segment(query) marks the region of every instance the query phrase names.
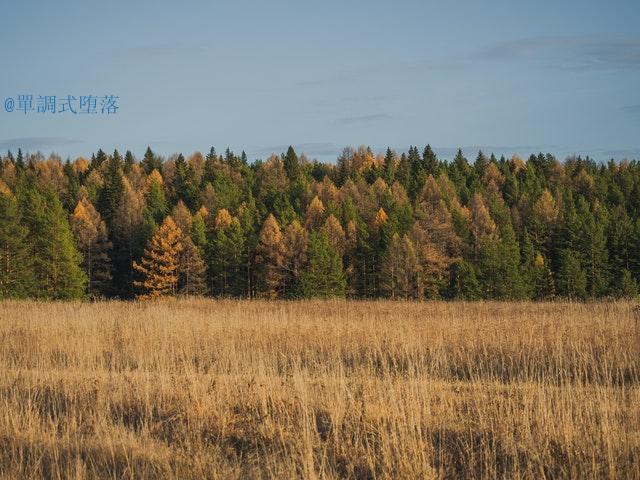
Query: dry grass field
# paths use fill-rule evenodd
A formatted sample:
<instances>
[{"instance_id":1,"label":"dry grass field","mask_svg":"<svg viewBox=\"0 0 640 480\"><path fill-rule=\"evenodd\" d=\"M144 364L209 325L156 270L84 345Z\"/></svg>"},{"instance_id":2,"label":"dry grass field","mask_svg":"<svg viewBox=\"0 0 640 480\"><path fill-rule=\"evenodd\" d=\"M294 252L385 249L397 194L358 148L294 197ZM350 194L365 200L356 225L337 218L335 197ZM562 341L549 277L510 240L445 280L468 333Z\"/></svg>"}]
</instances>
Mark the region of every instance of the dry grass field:
<instances>
[{"instance_id":1,"label":"dry grass field","mask_svg":"<svg viewBox=\"0 0 640 480\"><path fill-rule=\"evenodd\" d=\"M501 478L640 478L640 322L629 303L568 304L492 303L286 302L184 300L159 303L0 303L0 478L304 478L308 479Z\"/></svg>"}]
</instances>

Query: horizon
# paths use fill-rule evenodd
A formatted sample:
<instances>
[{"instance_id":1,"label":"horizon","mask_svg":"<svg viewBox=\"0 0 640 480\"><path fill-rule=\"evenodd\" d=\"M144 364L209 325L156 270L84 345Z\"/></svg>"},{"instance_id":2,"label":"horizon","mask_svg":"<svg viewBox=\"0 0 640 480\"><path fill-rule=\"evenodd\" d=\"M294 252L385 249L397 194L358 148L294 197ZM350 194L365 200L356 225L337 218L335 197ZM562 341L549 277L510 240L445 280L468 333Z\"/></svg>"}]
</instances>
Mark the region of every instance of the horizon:
<instances>
[{"instance_id":1,"label":"horizon","mask_svg":"<svg viewBox=\"0 0 640 480\"><path fill-rule=\"evenodd\" d=\"M149 145L138 152L125 147L114 147L123 155L129 150L137 163L141 161L147 148L151 148L155 156L164 161L171 160L182 154L185 158L198 153L204 156L213 148L218 155L224 154L227 148L233 153L239 155L245 152L249 164L266 160L273 156L284 156L287 150L291 146L297 155L306 157L307 161L325 164L336 164L345 149L370 148L375 156L384 156L388 148L398 157L407 153L409 148L413 146L417 147L421 154L426 145L430 146L439 160L447 163L453 161L458 151L462 151L463 155L471 165L481 151L488 159L492 156L499 160L503 157L508 160L515 156L527 161L531 156L546 155L551 155L558 161L563 163L572 159L580 158L602 164L612 161L619 163L626 161L636 161L640 159L623 151L613 152L607 152L608 157L600 158L587 152L572 152L567 150L559 154L549 151L526 150L526 146L516 150L508 150L501 147L481 146L451 147L434 147L428 143L423 145L413 145L397 148L393 147L376 147L365 145L347 145L340 148L332 158L329 154L317 155L311 155L300 145L283 145L278 149L269 150L270 153L254 154L241 148L235 149L229 147L219 148L212 146L208 148L166 153L156 150ZM56 151L45 152L39 149L31 152L19 146L14 149L8 149L4 155L0 154L0 158L5 157L10 153L15 156L20 149L24 157L31 155L40 156L45 159L55 156L59 157L63 163L68 160L72 162L80 158L89 159L100 150L110 156L113 152L100 147L93 151L84 154L74 155L63 155Z\"/></svg>"}]
</instances>

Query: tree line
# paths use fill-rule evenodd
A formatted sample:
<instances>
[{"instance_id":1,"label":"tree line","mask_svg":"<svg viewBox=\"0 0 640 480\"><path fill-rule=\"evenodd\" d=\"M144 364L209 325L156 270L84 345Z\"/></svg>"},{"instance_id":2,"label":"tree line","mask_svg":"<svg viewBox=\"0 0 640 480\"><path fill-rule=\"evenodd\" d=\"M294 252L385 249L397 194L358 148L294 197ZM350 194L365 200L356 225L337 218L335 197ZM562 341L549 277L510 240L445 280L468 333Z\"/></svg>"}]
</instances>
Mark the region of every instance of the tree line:
<instances>
[{"instance_id":1,"label":"tree line","mask_svg":"<svg viewBox=\"0 0 640 480\"><path fill-rule=\"evenodd\" d=\"M56 155L8 153L0 161L0 298L149 298L178 295L280 298L336 297L414 299L524 299L636 297L640 278L640 164L636 161L598 163L588 158L571 157L561 162L549 154L502 158L480 152L472 163L459 150L452 162L439 159L428 145L421 152L414 146L399 154L389 149L381 156L366 147L344 149L335 164L311 161L290 147L285 153L249 163L246 155L211 150L205 155L197 152L186 158L181 154L164 159L148 148L140 162L129 152L108 154L100 149L90 158L63 161Z\"/></svg>"}]
</instances>

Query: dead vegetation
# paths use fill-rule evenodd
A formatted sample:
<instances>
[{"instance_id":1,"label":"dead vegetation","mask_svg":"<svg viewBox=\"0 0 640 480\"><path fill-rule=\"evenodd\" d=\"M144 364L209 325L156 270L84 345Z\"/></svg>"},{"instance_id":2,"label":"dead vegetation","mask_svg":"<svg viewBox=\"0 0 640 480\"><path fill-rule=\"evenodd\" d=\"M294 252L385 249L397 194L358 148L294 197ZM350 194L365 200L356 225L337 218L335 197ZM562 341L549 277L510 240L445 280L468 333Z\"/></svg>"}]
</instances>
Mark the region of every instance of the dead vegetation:
<instances>
[{"instance_id":1,"label":"dead vegetation","mask_svg":"<svg viewBox=\"0 0 640 480\"><path fill-rule=\"evenodd\" d=\"M640 478L640 330L631 303L568 304L496 303L304 302L262 302L183 300L158 303L63 303L7 302L0 304L0 478L354 478Z\"/></svg>"}]
</instances>

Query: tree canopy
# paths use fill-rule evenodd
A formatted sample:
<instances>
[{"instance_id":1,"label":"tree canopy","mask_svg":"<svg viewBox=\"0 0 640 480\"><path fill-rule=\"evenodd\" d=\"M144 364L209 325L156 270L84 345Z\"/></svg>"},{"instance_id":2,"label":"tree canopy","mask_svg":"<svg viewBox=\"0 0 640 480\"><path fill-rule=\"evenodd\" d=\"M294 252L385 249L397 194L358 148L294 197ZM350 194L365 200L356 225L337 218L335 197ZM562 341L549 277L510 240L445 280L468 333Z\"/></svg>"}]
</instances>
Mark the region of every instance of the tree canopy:
<instances>
[{"instance_id":1,"label":"tree canopy","mask_svg":"<svg viewBox=\"0 0 640 480\"><path fill-rule=\"evenodd\" d=\"M571 157L561 161L549 154L506 158L479 151L471 163L460 149L451 161L440 160L429 145L421 149L411 145L405 153L388 149L378 154L368 147L346 148L334 164L311 160L291 147L281 154L249 162L243 151L239 156L227 148L221 156L212 147L207 154L175 155L166 159L148 148L139 162L131 152L109 154L100 149L90 157L64 161L57 156L18 152L0 156L0 298L26 297L61 298L196 295L279 298L326 297L417 299L522 299L636 297L640 280L640 163L636 161L598 163L589 158Z\"/></svg>"}]
</instances>

